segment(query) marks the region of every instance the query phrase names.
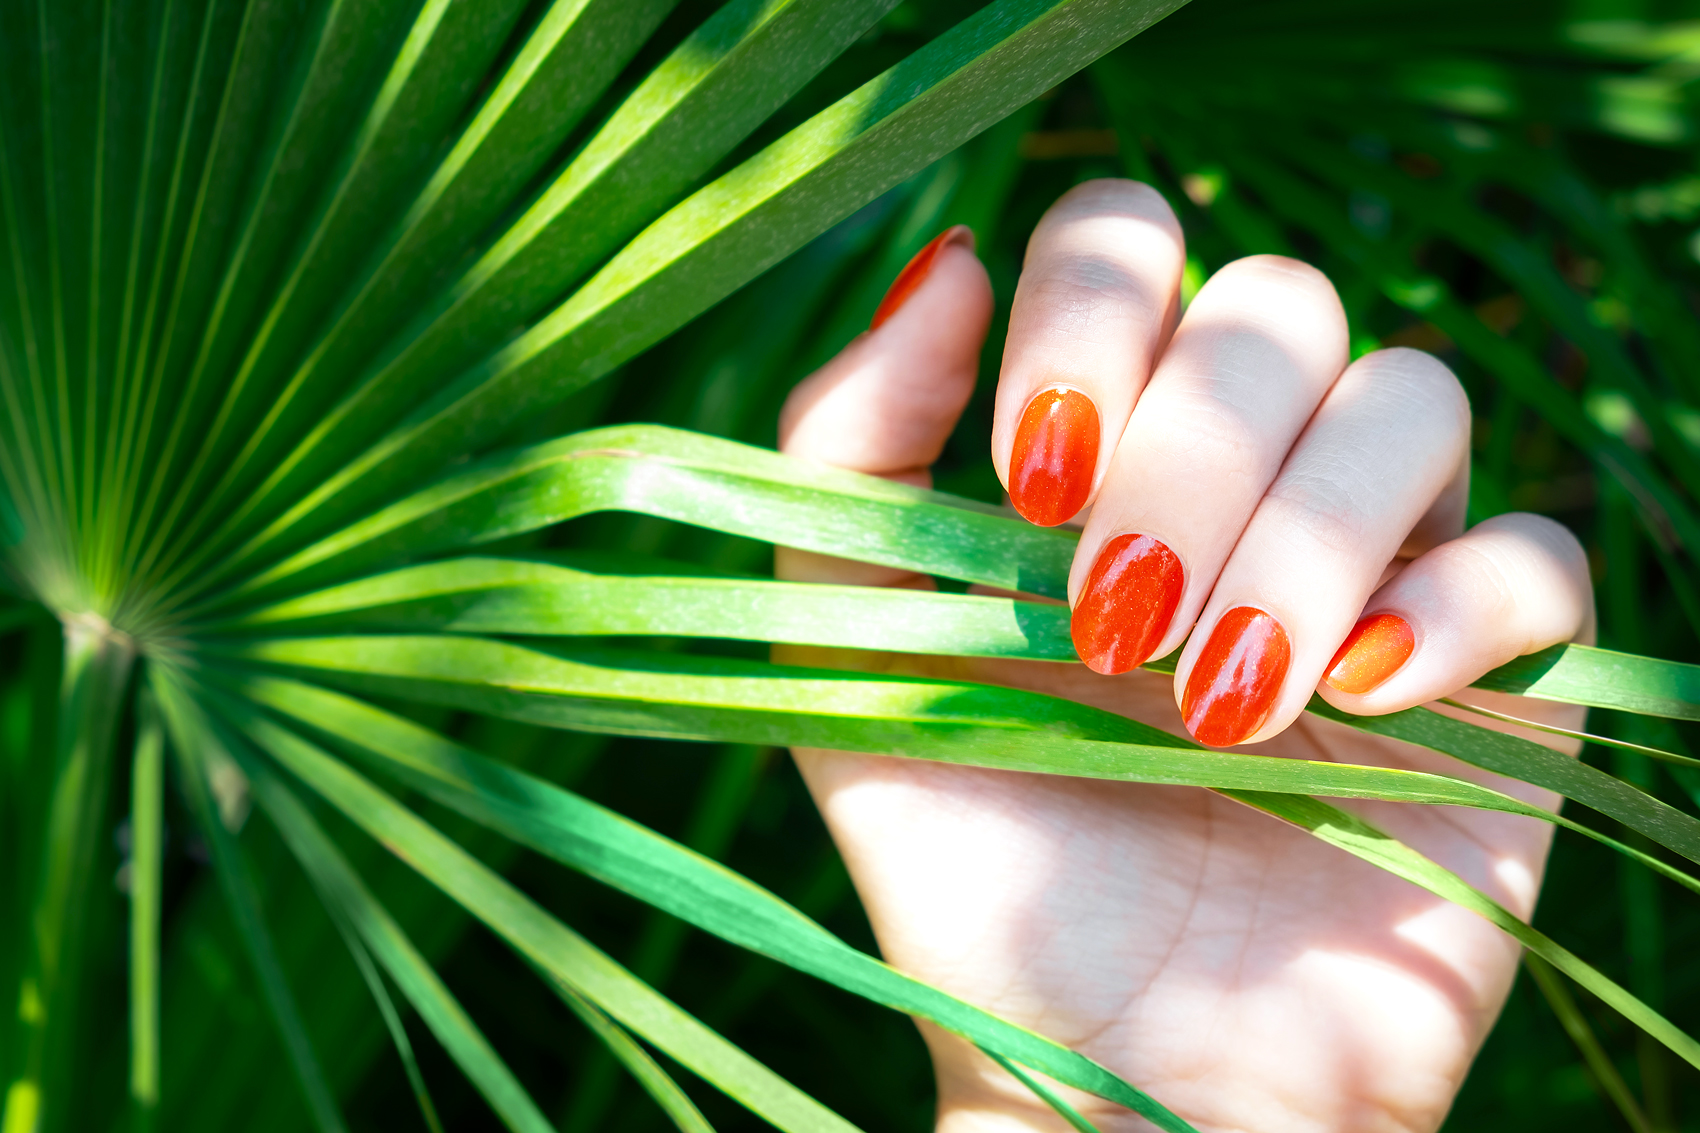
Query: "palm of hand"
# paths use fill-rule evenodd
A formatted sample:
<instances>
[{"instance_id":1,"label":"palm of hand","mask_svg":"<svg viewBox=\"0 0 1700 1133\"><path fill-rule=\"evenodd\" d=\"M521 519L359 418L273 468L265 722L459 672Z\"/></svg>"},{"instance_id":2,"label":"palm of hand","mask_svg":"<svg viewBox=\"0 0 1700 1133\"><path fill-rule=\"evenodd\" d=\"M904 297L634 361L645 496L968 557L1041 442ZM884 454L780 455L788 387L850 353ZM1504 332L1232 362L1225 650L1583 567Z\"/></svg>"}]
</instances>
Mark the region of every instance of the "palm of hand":
<instances>
[{"instance_id":1,"label":"palm of hand","mask_svg":"<svg viewBox=\"0 0 1700 1133\"><path fill-rule=\"evenodd\" d=\"M799 761L861 892L888 959L899 968L1102 1061L1205 1130L1425 1130L1437 1127L1512 983L1519 954L1516 944L1482 920L1262 813L1204 790L1059 778L841 753L798 751ZM1531 819L1451 808L1345 804L1526 917L1531 914L1551 829ZM1017 1083L962 1040L928 1028L940 1085L941 1132L1065 1127ZM1110 679L1068 666L936 662L958 676L1038 689L1109 708L1184 735L1168 679L1145 673ZM1550 807L1555 797L1428 753L1309 717L1258 749L1259 754L1392 766L1461 775ZM1145 1128L1137 1117L1078 1095L1073 1100L1103 1129ZM1573 711L1500 697L1504 710L1575 725Z\"/></svg>"}]
</instances>

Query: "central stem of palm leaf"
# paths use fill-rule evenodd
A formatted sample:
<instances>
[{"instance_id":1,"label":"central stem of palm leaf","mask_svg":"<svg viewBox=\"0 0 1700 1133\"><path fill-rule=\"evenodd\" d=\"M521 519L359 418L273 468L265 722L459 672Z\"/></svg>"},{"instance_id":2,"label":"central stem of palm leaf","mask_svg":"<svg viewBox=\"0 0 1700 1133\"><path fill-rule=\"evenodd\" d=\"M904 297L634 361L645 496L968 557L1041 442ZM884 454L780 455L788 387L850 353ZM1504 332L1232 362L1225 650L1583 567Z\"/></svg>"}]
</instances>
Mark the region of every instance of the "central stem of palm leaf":
<instances>
[{"instance_id":1,"label":"central stem of palm leaf","mask_svg":"<svg viewBox=\"0 0 1700 1133\"><path fill-rule=\"evenodd\" d=\"M30 918L29 961L21 984L17 1008L22 1040L20 1069L6 1090L0 1131L27 1130L45 1133L64 1128L74 1071L71 1031L90 906L111 890L93 883L105 822L115 742L136 654L135 641L100 618L86 615L64 620L64 667L58 711L52 788L48 798L44 847Z\"/></svg>"}]
</instances>

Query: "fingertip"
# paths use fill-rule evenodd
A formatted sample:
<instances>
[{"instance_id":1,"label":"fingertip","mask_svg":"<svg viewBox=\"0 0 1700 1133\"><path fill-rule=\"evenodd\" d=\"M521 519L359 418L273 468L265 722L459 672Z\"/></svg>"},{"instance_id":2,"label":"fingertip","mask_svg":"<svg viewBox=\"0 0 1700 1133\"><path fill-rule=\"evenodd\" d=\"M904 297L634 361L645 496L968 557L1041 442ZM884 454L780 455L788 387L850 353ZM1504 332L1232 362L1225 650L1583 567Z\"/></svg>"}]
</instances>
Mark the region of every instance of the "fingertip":
<instances>
[{"instance_id":1,"label":"fingertip","mask_svg":"<svg viewBox=\"0 0 1700 1133\"><path fill-rule=\"evenodd\" d=\"M1195 740L1210 747L1230 747L1277 734L1268 730L1292 665L1292 644L1284 625L1275 615L1256 606L1244 605L1227 610L1217 621L1205 643L1186 670L1180 705L1185 727Z\"/></svg>"},{"instance_id":2,"label":"fingertip","mask_svg":"<svg viewBox=\"0 0 1700 1133\"><path fill-rule=\"evenodd\" d=\"M1146 183L1124 178L1095 178L1077 184L1059 198L1041 221L1041 226L1085 217L1118 216L1137 219L1155 225L1169 235L1178 246L1184 246L1184 232L1178 216L1160 191Z\"/></svg>"},{"instance_id":3,"label":"fingertip","mask_svg":"<svg viewBox=\"0 0 1700 1133\"><path fill-rule=\"evenodd\" d=\"M1572 532L1547 518L1524 514L1499 515L1419 557L1376 591L1316 688L1329 704L1357 715L1382 715L1425 704L1464 689L1501 664L1559 643L1590 639L1594 610L1585 554Z\"/></svg>"},{"instance_id":4,"label":"fingertip","mask_svg":"<svg viewBox=\"0 0 1700 1133\"><path fill-rule=\"evenodd\" d=\"M1361 695L1372 691L1387 681L1407 662L1415 647L1415 634L1407 619L1391 613L1378 613L1361 618L1333 656L1323 678L1324 684L1338 692L1350 695Z\"/></svg>"},{"instance_id":5,"label":"fingertip","mask_svg":"<svg viewBox=\"0 0 1700 1133\"><path fill-rule=\"evenodd\" d=\"M961 247L971 254L975 251L975 236L967 225L958 224L947 229L935 237L910 259L891 284L872 317L869 330L877 330L902 308L927 280L935 263L946 250L952 247Z\"/></svg>"},{"instance_id":6,"label":"fingertip","mask_svg":"<svg viewBox=\"0 0 1700 1133\"><path fill-rule=\"evenodd\" d=\"M899 275L872 329L859 335L828 363L796 385L780 411L779 444L781 451L841 467L883 476L927 467L936 459L973 391L978 374L979 355L992 313L993 299L988 275L972 251L973 233L960 224L940 234Z\"/></svg>"},{"instance_id":7,"label":"fingertip","mask_svg":"<svg viewBox=\"0 0 1700 1133\"><path fill-rule=\"evenodd\" d=\"M1008 489L1012 505L1022 517L1039 526L1056 527L1074 518L1087 504L1098 464L1102 425L1096 405L1086 394L1069 386L1055 386L1038 392L1027 405L1018 424L1009 464Z\"/></svg>"}]
</instances>

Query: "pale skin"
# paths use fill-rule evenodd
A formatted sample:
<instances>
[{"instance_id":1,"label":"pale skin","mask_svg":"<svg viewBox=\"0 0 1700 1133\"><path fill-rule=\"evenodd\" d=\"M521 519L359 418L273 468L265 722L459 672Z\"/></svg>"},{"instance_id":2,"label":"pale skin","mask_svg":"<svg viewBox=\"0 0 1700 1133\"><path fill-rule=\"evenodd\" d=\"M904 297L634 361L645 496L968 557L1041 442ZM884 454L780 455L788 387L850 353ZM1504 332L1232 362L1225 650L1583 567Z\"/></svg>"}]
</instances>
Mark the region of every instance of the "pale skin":
<instances>
[{"instance_id":1,"label":"pale skin","mask_svg":"<svg viewBox=\"0 0 1700 1133\"><path fill-rule=\"evenodd\" d=\"M1157 656L1188 642L1174 678L1138 671L1108 677L1071 665L781 650L780 660L954 676L1029 688L1097 705L1184 735L1180 696L1208 632L1227 609L1250 602L1280 617L1292 639L1292 665L1270 715L1243 749L1261 754L1419 769L1468 778L1551 808L1557 798L1430 753L1300 715L1313 690L1347 711L1373 715L1433 702L1517 655L1593 634L1586 557L1570 532L1535 515L1503 516L1464 532L1469 411L1457 382L1439 361L1413 351L1381 351L1348 365L1345 317L1327 279L1300 262L1261 256L1226 266L1180 315L1181 230L1158 193L1132 182L1104 180L1072 189L1042 220L1029 245L1002 365L991 454L1007 486L1016 423L1035 392L1060 383L1087 393L1101 413L1103 434L1069 596L1075 601L1100 547L1120 532L1158 536L1186 563L1185 591ZM1101 1061L1206 1132L1430 1131L1438 1127L1507 995L1521 954L1514 942L1480 919L1276 820L1206 791L1010 773L848 753L797 750L796 759L846 861L886 958L901 969ZM972 390L993 297L965 233L940 251L924 281L894 315L796 388L781 418L781 448L806 458L922 485ZM1525 917L1533 912L1552 828L1533 819L1451 808L1344 803ZM1067 1125L967 1043L923 1025L938 1077L940 1133L1064 1130ZM1348 696L1320 683L1334 653L1361 614L1392 610L1412 624L1418 645L1406 664L1372 692ZM783 578L893 586L930 586L929 579L782 549L775 565ZM1578 728L1578 710L1505 696L1461 694L1512 716ZM1067 1096L1105 1131L1151 1128L1122 1109L1070 1091Z\"/></svg>"}]
</instances>

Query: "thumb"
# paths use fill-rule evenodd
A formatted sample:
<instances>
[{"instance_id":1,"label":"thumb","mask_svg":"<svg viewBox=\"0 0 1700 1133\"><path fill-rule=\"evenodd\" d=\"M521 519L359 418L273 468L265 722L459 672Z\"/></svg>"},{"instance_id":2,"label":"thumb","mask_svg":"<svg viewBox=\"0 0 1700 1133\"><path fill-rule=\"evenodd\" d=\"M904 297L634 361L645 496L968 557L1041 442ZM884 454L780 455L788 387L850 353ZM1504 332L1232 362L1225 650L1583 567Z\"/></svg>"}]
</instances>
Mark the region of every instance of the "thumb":
<instances>
[{"instance_id":1,"label":"thumb","mask_svg":"<svg viewBox=\"0 0 1700 1133\"><path fill-rule=\"evenodd\" d=\"M795 387L779 414L779 450L814 461L925 486L930 485L930 465L936 460L975 388L979 357L992 313L992 291L986 271L974 254L972 231L960 225L947 230L922 249L901 272L879 308L870 331L858 337L835 358Z\"/></svg>"}]
</instances>

